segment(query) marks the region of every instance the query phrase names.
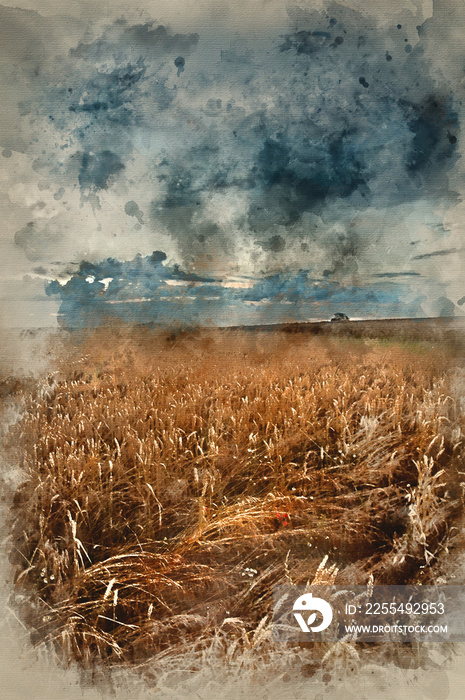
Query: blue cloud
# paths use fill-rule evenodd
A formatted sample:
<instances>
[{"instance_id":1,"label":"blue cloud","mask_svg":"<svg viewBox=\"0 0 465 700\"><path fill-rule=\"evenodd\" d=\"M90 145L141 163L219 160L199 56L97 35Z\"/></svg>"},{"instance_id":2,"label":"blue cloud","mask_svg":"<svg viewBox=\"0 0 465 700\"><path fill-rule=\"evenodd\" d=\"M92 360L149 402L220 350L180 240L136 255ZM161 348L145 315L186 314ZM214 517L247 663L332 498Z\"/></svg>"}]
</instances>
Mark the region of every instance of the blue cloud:
<instances>
[{"instance_id":1,"label":"blue cloud","mask_svg":"<svg viewBox=\"0 0 465 700\"><path fill-rule=\"evenodd\" d=\"M401 285L389 285L367 288L341 285L335 282L324 282L313 279L308 271L301 270L297 274L283 273L268 276L258 281L250 288L229 288L219 279L186 274L177 266L166 266L166 254L156 250L151 256L137 256L132 261L122 262L110 258L99 263L82 262L78 270L66 284L62 285L55 281L48 284L45 290L49 296L58 296L61 300L59 320L66 328L75 329L103 325L117 321L145 324L155 323L162 326L203 326L213 323L224 325L226 319L235 318L235 325L270 322L304 321L310 318L327 318L342 307L350 315L383 317L396 316L422 316L420 299L406 305L401 299L404 290Z\"/></svg>"}]
</instances>

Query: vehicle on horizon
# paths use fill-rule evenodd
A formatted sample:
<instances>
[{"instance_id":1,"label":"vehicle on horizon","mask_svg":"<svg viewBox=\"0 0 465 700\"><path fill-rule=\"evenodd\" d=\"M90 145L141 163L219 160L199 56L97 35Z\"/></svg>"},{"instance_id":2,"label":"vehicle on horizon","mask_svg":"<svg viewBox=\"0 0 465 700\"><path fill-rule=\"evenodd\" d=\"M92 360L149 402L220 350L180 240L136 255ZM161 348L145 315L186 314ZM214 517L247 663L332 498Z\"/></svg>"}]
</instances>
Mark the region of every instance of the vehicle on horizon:
<instances>
[{"instance_id":1,"label":"vehicle on horizon","mask_svg":"<svg viewBox=\"0 0 465 700\"><path fill-rule=\"evenodd\" d=\"M346 321L350 320L348 316L345 314L341 312L336 312L331 319L331 322L335 322Z\"/></svg>"}]
</instances>

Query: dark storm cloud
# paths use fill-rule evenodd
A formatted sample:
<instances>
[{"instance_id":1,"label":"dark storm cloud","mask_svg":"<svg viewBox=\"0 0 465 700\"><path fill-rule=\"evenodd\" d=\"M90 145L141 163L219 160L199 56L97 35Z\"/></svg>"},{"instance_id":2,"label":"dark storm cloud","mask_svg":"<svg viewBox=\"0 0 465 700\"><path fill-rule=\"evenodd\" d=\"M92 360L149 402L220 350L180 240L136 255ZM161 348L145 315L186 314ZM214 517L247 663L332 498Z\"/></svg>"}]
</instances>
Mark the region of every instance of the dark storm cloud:
<instances>
[{"instance_id":1,"label":"dark storm cloud","mask_svg":"<svg viewBox=\"0 0 465 700\"><path fill-rule=\"evenodd\" d=\"M428 187L445 191L449 188L444 175L454 162L457 141L458 119L451 96L437 91L422 62L420 46L409 58L401 54L401 44L395 53L395 64L388 69L382 49L383 38L355 12L340 7L332 21L317 13L308 16L307 21L314 28L288 35L279 50L293 60L285 65L292 69L281 75L280 93L283 109L278 124L274 113L265 114L255 142L259 147L252 169L256 182L249 214L249 224L253 230L269 230L270 225L282 225L290 229L309 211L323 216L337 200L354 200L359 208L391 206L423 196ZM385 177L387 169L391 169L389 181ZM385 186L380 192L381 181Z\"/></svg>"},{"instance_id":2,"label":"dark storm cloud","mask_svg":"<svg viewBox=\"0 0 465 700\"><path fill-rule=\"evenodd\" d=\"M220 230L207 204L230 193L245 202L235 215L235 227L272 256L279 255L293 238L308 235L331 256L325 269L343 269L346 257L335 235L325 230L324 239L302 223L306 214L317 216L327 223L349 219L355 210L380 209L418 200L428 195L453 200L457 197L448 185L447 172L455 164L459 124L453 96L430 77L420 43L407 56L401 36L386 36L358 13L335 5L329 18L325 13L302 14L299 21L312 27L270 40L268 46L257 46L252 54L242 49L240 65L245 72L240 94L231 88L233 73L229 53L222 61L211 81L217 98L209 98L197 113L183 105L205 127L200 138L195 131L164 160L158 176L165 194L153 199L151 210L152 226L165 225L186 255L219 254L227 248L231 236ZM359 258L372 242L359 237ZM386 61L385 43L390 47L392 61ZM199 88L206 90L202 76L197 76ZM208 245L198 246L199 235Z\"/></svg>"},{"instance_id":3,"label":"dark storm cloud","mask_svg":"<svg viewBox=\"0 0 465 700\"><path fill-rule=\"evenodd\" d=\"M104 189L108 188L110 176L115 175L125 167L118 156L111 151L106 150L96 154L84 153L82 156L79 177L79 182L82 189Z\"/></svg>"},{"instance_id":4,"label":"dark storm cloud","mask_svg":"<svg viewBox=\"0 0 465 700\"><path fill-rule=\"evenodd\" d=\"M214 222L204 208L211 194L238 190L248 201L245 216L238 214L236 224L250 234L285 227L290 235L307 211L322 216L339 200L360 208L385 206L419 198L430 186L434 191L447 189L445 174L454 161L459 125L452 95L435 84L422 57L421 41L408 55L400 34L385 35L360 14L336 4L328 12L300 13L301 28L285 36L267 37L255 46L221 52L221 60L208 65L188 59L200 43L198 34L173 34L163 26L151 24L130 25L122 20L107 28L100 37L71 49L59 87L47 90L43 107L57 131L70 134L83 153L78 177L82 190L107 188L110 175L117 175L134 155L135 144L148 130L161 145L150 153L153 168L163 185L151 208L152 226L162 223L177 237L196 235ZM386 62L386 45L390 47L392 61ZM172 79L181 77L182 85L175 85Z\"/></svg>"},{"instance_id":5,"label":"dark storm cloud","mask_svg":"<svg viewBox=\"0 0 465 700\"><path fill-rule=\"evenodd\" d=\"M65 140L60 158L52 165L48 153L38 157L35 168L46 167L54 177L75 177L77 163L77 179L83 193L107 189L111 178L115 179L131 158L138 135L144 128L156 131L159 114L169 110L176 96L176 90L166 85L170 72L167 61L172 56L174 62L181 50L187 57L198 42L198 34L172 34L164 27L151 23L131 25L121 19L107 28L100 37L89 43L79 42L76 48L70 50L67 58L59 69L56 84L48 84L38 105L41 113Z\"/></svg>"}]
</instances>

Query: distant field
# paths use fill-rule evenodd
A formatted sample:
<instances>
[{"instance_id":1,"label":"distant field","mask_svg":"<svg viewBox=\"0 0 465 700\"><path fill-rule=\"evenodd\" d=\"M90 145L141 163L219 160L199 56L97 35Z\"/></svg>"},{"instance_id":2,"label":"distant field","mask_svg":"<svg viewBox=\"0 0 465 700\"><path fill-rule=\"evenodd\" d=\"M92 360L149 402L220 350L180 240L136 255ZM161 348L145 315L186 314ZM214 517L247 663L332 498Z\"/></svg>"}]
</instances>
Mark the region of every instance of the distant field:
<instances>
[{"instance_id":1,"label":"distant field","mask_svg":"<svg viewBox=\"0 0 465 700\"><path fill-rule=\"evenodd\" d=\"M390 319L327 321L300 323L289 323L270 326L262 326L248 327L248 331L253 330L292 333L301 333L334 337L344 336L362 338L389 338L419 340L438 340L443 339L453 343L464 339L465 333L465 318L438 317L433 318L405 319L407 318Z\"/></svg>"},{"instance_id":2,"label":"distant field","mask_svg":"<svg viewBox=\"0 0 465 700\"><path fill-rule=\"evenodd\" d=\"M190 644L207 647L214 638L226 651L235 639L237 651L257 644L256 629L262 620L260 645L269 642L272 586L289 579L298 584L314 580L364 584L372 574L375 583L428 582L433 577L462 510L463 432L465 428L460 384L462 357L457 337L424 333L417 340L393 327L385 338L331 337L351 323L330 324L328 334L225 330L165 334L147 330L98 331L66 349L53 375L31 387L15 388L27 405L22 421L10 432L10 446L24 466L25 480L15 494L13 512L14 555L17 565L17 587L28 600L21 613L37 639L52 640L65 656L89 663L97 658L111 662L136 662L160 653L175 654Z\"/></svg>"}]
</instances>

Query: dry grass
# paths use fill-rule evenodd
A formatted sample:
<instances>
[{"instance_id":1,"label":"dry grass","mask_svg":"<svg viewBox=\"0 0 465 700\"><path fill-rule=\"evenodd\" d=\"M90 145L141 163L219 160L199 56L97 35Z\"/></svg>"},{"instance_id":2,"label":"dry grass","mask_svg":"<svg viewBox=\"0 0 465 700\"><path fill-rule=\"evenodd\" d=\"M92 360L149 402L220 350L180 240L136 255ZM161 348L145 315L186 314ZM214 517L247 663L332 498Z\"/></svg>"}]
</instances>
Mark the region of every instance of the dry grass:
<instances>
[{"instance_id":1,"label":"dry grass","mask_svg":"<svg viewBox=\"0 0 465 700\"><path fill-rule=\"evenodd\" d=\"M143 331L137 338L121 332L94 336L69 353L57 373L27 397L27 411L9 439L17 448L28 478L15 494L14 530L18 590L29 592L29 619L38 639L54 640L67 656L88 663L96 659L133 663L151 656L173 654L188 642L200 648L217 643L229 656L260 648L263 661L269 639L272 587L287 579L297 584L336 578L336 583L401 583L424 580L447 543L450 529L461 508L460 476L463 417L449 387L455 360L446 347L418 342L401 343L223 332L166 339Z\"/></svg>"}]
</instances>

